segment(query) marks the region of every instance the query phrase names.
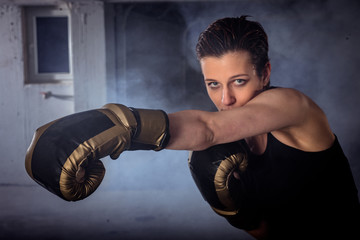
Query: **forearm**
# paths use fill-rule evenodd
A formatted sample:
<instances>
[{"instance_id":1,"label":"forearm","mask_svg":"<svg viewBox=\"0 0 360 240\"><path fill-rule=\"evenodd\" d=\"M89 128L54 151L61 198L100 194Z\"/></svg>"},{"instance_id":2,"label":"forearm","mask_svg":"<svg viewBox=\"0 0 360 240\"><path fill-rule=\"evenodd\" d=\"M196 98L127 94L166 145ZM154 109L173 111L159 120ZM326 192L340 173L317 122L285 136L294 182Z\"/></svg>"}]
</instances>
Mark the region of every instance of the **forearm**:
<instances>
[{"instance_id":1,"label":"forearm","mask_svg":"<svg viewBox=\"0 0 360 240\"><path fill-rule=\"evenodd\" d=\"M249 130L251 130L250 126L251 118L247 117L239 112L240 109L234 110L230 111L212 112L193 110L182 111L169 114L170 141L166 148L168 149L181 150L192 150L196 151L203 150L215 145L235 141L241 139L250 135Z\"/></svg>"},{"instance_id":2,"label":"forearm","mask_svg":"<svg viewBox=\"0 0 360 240\"><path fill-rule=\"evenodd\" d=\"M166 148L168 149L181 150L202 150L207 148L213 145L213 132L209 125L208 119L210 119L213 113L209 112L194 110L187 110L174 113L168 115L169 119L170 135L171 135L169 143Z\"/></svg>"}]
</instances>

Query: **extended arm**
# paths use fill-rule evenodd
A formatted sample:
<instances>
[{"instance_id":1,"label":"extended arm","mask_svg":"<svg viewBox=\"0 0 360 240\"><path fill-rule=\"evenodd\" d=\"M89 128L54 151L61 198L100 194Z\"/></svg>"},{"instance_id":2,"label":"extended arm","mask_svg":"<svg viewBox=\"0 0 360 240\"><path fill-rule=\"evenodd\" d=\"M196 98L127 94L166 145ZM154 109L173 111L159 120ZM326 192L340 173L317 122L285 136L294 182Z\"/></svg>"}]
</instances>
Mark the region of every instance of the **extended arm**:
<instances>
[{"instance_id":1,"label":"extended arm","mask_svg":"<svg viewBox=\"0 0 360 240\"><path fill-rule=\"evenodd\" d=\"M326 117L318 107L309 99L297 91L288 89L274 89L262 93L241 107L230 110L218 112L211 112L191 110L168 114L159 110L136 109L117 104L109 104L100 109L91 110L70 115L54 121L39 128L35 133L34 138L28 149L25 159L26 170L32 178L46 188L64 199L71 201L76 201L84 198L91 194L99 185L104 175L105 171L100 159L109 155L114 159L118 158L121 152L125 150L160 150L164 148L183 150L202 150L214 145L231 142L268 132L276 132L294 142L295 147L307 150L321 150L333 142L333 136L327 125ZM324 139L328 139L324 146Z\"/></svg>"},{"instance_id":2,"label":"extended arm","mask_svg":"<svg viewBox=\"0 0 360 240\"><path fill-rule=\"evenodd\" d=\"M301 139L305 139L311 135L321 131L320 135L325 134L321 132L329 132L324 127L327 123L325 116L319 108L307 97L296 90L288 89L274 89L263 92L254 98L242 107L220 112L211 112L190 110L169 114L171 138L167 149L198 150L205 149L213 145L230 142L272 131L279 131L285 134L291 135L295 133L302 133Z\"/></svg>"}]
</instances>

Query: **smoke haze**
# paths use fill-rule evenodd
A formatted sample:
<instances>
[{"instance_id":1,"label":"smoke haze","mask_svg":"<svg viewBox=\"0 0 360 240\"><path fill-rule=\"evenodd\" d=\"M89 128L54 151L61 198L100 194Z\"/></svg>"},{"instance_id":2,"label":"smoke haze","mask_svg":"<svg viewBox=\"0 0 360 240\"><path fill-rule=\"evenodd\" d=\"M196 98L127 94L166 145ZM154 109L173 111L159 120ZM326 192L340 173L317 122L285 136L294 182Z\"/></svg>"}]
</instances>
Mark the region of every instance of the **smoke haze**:
<instances>
[{"instance_id":1,"label":"smoke haze","mask_svg":"<svg viewBox=\"0 0 360 240\"><path fill-rule=\"evenodd\" d=\"M199 64L195 55L195 46L199 35L210 23L219 18L246 15L262 24L269 37L270 57L272 66L271 83L275 86L296 88L312 98L324 111L348 158L358 189L360 189L360 107L360 82L358 78L360 59L360 26L359 22L360 2L356 0L317 0L313 1L275 0L262 1L245 0L241 1L223 1L135 3L113 3L107 5L105 26L107 33L107 65L114 67L109 69L107 83L107 95L109 101L140 108L164 109L168 113L186 109L215 110L206 92ZM0 228L0 238L10 236L15 240L18 235L25 239L40 239L45 236L49 239L186 239L253 239L244 232L232 227L222 218L216 215L202 198L193 181L187 165L188 152L164 150L160 152L146 151L125 151L115 162L108 157L102 160L106 168L106 175L98 190L86 200L74 203L65 202L38 186L25 186L20 195L16 187L1 186L0 193L7 205L1 209ZM9 196L21 196L20 202L15 201Z\"/></svg>"},{"instance_id":2,"label":"smoke haze","mask_svg":"<svg viewBox=\"0 0 360 240\"><path fill-rule=\"evenodd\" d=\"M251 15L250 19L261 22L268 34L270 50L269 54L272 64L271 85L295 88L305 93L321 106L327 115L334 131L340 140L352 166L356 181L359 182L358 144L360 111L358 105L360 101L360 82L356 80L356 71L359 65L359 50L357 45L360 35L357 17L360 4L356 1L339 2L334 0L305 2L301 1L238 1L187 3L126 4L122 6L121 11L127 11L125 33L126 42L125 49L126 54L121 57L126 64L124 78L117 81L122 83L118 89L125 86L125 94L113 93L119 102L138 107L160 108L170 112L187 109L215 110L212 104L208 99L203 82L200 68L195 55L195 46L200 32L216 19L229 16ZM172 178L164 173L169 171L168 160L159 160L159 168L163 170L165 179ZM184 182L190 177L184 173ZM155 158L162 158L161 153ZM170 155L179 156L177 152Z\"/></svg>"}]
</instances>

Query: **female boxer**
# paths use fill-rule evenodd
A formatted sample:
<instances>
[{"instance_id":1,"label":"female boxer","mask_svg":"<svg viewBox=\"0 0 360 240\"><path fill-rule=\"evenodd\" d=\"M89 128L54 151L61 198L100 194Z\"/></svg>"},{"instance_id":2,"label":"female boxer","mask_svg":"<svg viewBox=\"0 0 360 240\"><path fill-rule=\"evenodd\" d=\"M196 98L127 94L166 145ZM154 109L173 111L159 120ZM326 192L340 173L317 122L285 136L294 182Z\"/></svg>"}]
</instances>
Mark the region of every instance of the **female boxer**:
<instances>
[{"instance_id":1,"label":"female boxer","mask_svg":"<svg viewBox=\"0 0 360 240\"><path fill-rule=\"evenodd\" d=\"M217 108L219 112L186 111L169 114L171 139L167 148L174 149L203 150L215 145L237 141L244 139L245 147L248 151L248 173L241 175L237 170L232 173L241 186L245 185L254 192L251 199L256 203L253 215L257 215L257 224L239 225L231 219L230 223L239 228L243 227L253 236L260 239L313 239L317 237L353 236L357 222L353 219L360 213L356 187L347 161L323 111L308 97L296 90L285 88L270 88L271 65L268 56L268 46L267 35L259 23L247 20L246 16L238 18L227 18L218 20L210 25L200 36L196 49L200 63L208 95Z\"/></svg>"}]
</instances>

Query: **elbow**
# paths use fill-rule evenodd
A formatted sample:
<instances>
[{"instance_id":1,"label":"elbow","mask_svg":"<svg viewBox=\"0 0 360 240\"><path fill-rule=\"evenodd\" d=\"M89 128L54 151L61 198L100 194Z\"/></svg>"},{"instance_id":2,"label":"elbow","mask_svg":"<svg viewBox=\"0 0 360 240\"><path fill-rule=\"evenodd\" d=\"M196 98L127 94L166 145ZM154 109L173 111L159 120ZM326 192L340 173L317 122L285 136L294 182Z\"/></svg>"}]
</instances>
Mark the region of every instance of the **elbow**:
<instances>
[{"instance_id":1,"label":"elbow","mask_svg":"<svg viewBox=\"0 0 360 240\"><path fill-rule=\"evenodd\" d=\"M199 141L193 146L195 146L193 150L195 151L199 151L204 150L212 146L216 145L215 136L215 132L213 127L210 126L212 125L205 121L200 121L202 122L201 126L202 125L199 129L198 136L201 136Z\"/></svg>"},{"instance_id":2,"label":"elbow","mask_svg":"<svg viewBox=\"0 0 360 240\"><path fill-rule=\"evenodd\" d=\"M212 146L216 145L213 140L214 138L214 136L212 132L211 131L207 131L203 136L202 140L197 144L195 144L193 151L200 151L205 150L211 147Z\"/></svg>"}]
</instances>

